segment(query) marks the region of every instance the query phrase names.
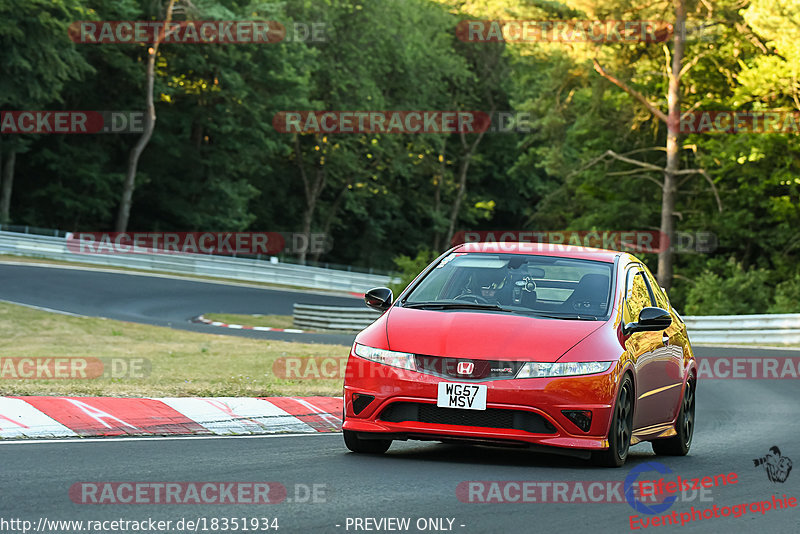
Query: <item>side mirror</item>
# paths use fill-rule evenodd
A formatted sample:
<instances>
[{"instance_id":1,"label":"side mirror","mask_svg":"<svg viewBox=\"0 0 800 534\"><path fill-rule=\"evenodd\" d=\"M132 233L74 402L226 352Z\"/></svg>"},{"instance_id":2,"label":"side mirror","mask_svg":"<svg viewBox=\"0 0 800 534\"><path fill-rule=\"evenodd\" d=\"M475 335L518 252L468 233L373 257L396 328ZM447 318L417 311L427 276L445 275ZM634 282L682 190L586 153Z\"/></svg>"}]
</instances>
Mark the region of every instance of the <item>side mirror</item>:
<instances>
[{"instance_id":1,"label":"side mirror","mask_svg":"<svg viewBox=\"0 0 800 534\"><path fill-rule=\"evenodd\" d=\"M660 331L669 327L672 322L672 317L668 311L658 307L644 307L640 313L637 322L628 324L624 326L623 333L627 335L637 332L648 331Z\"/></svg>"},{"instance_id":2,"label":"side mirror","mask_svg":"<svg viewBox=\"0 0 800 534\"><path fill-rule=\"evenodd\" d=\"M382 312L386 311L392 304L393 300L393 293L391 289L384 287L378 287L369 290L365 295L365 303L368 307L376 310Z\"/></svg>"}]
</instances>

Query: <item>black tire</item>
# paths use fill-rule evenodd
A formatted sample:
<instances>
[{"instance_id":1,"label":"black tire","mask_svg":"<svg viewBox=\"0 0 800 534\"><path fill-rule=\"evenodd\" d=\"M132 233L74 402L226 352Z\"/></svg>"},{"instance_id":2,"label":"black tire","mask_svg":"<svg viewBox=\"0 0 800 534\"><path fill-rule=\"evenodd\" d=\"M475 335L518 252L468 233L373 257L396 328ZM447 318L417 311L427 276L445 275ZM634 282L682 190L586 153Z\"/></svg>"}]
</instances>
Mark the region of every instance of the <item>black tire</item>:
<instances>
[{"instance_id":1,"label":"black tire","mask_svg":"<svg viewBox=\"0 0 800 534\"><path fill-rule=\"evenodd\" d=\"M597 451L592 454L592 461L597 465L607 467L621 467L625 462L629 451L633 425L634 391L630 376L626 374L620 386L614 409L614 413L608 435L609 448L602 451Z\"/></svg>"},{"instance_id":2,"label":"black tire","mask_svg":"<svg viewBox=\"0 0 800 534\"><path fill-rule=\"evenodd\" d=\"M673 456L682 456L688 454L692 441L695 419L695 379L689 378L685 388L680 411L676 423L676 428L677 434L672 437L664 439L656 440L651 443L654 453L658 455Z\"/></svg>"},{"instance_id":3,"label":"black tire","mask_svg":"<svg viewBox=\"0 0 800 534\"><path fill-rule=\"evenodd\" d=\"M359 438L356 432L347 430L343 430L344 441L347 448L351 451L356 453L377 454L384 454L390 447L393 440L387 439L365 439Z\"/></svg>"}]
</instances>

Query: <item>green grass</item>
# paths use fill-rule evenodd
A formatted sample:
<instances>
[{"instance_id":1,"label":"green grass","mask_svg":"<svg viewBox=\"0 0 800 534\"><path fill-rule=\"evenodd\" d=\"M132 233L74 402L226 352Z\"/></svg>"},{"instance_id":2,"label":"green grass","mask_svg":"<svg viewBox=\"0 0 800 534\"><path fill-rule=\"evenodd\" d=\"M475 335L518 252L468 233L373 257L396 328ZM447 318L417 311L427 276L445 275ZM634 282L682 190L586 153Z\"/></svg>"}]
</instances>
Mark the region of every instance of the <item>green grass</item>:
<instances>
[{"instance_id":1,"label":"green grass","mask_svg":"<svg viewBox=\"0 0 800 534\"><path fill-rule=\"evenodd\" d=\"M341 395L342 379L288 380L273 376L272 365L280 357L344 357L349 349L343 346L250 339L221 335L197 333L99 318L72 317L0 302L0 360L12 357L39 357L142 358L149 362L150 372L137 378L53 379L32 379L0 378L0 395L147 396L269 396L292 395ZM7 368L0 361L0 370Z\"/></svg>"}]
</instances>

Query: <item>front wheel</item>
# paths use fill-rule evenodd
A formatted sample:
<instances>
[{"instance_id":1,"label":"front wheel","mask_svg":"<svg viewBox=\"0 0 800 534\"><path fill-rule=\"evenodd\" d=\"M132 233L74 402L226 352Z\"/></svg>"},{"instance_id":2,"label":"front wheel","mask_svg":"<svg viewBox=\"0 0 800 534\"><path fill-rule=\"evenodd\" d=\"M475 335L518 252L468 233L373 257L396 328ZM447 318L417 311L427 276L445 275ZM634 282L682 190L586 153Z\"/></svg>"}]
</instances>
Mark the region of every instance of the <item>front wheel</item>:
<instances>
[{"instance_id":1,"label":"front wheel","mask_svg":"<svg viewBox=\"0 0 800 534\"><path fill-rule=\"evenodd\" d=\"M345 446L351 451L356 453L377 454L385 453L391 446L392 440L388 439L363 439L359 437L356 432L342 429Z\"/></svg>"},{"instance_id":2,"label":"front wheel","mask_svg":"<svg viewBox=\"0 0 800 534\"><path fill-rule=\"evenodd\" d=\"M681 408L676 423L676 428L677 434L671 438L656 440L651 443L654 453L658 455L681 456L688 454L691 444L693 435L695 415L695 385L694 380L690 378L687 382L684 393Z\"/></svg>"},{"instance_id":3,"label":"front wheel","mask_svg":"<svg viewBox=\"0 0 800 534\"><path fill-rule=\"evenodd\" d=\"M608 467L621 467L626 461L631 440L633 424L633 385L629 376L625 375L620 387L614 410L614 414L608 436L609 447L605 450L593 452L592 461L597 465Z\"/></svg>"}]
</instances>

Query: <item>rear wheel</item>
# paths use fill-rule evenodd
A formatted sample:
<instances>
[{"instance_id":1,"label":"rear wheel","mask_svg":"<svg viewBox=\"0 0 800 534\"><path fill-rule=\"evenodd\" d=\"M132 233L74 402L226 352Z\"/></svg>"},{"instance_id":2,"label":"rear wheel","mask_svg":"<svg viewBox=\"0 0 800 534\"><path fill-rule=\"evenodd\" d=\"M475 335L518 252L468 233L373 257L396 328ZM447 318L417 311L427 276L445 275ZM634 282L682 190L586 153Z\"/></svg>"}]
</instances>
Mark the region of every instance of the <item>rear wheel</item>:
<instances>
[{"instance_id":1,"label":"rear wheel","mask_svg":"<svg viewBox=\"0 0 800 534\"><path fill-rule=\"evenodd\" d=\"M693 435L695 416L695 382L691 377L687 382L685 389L680 411L676 423L676 435L666 439L656 440L651 443L654 452L659 455L681 456L688 454L691 444Z\"/></svg>"},{"instance_id":2,"label":"rear wheel","mask_svg":"<svg viewBox=\"0 0 800 534\"><path fill-rule=\"evenodd\" d=\"M609 449L593 452L592 459L595 464L608 467L621 467L626 462L632 434L633 408L633 385L629 376L625 375L620 387L614 410L614 414L608 436Z\"/></svg>"}]
</instances>

